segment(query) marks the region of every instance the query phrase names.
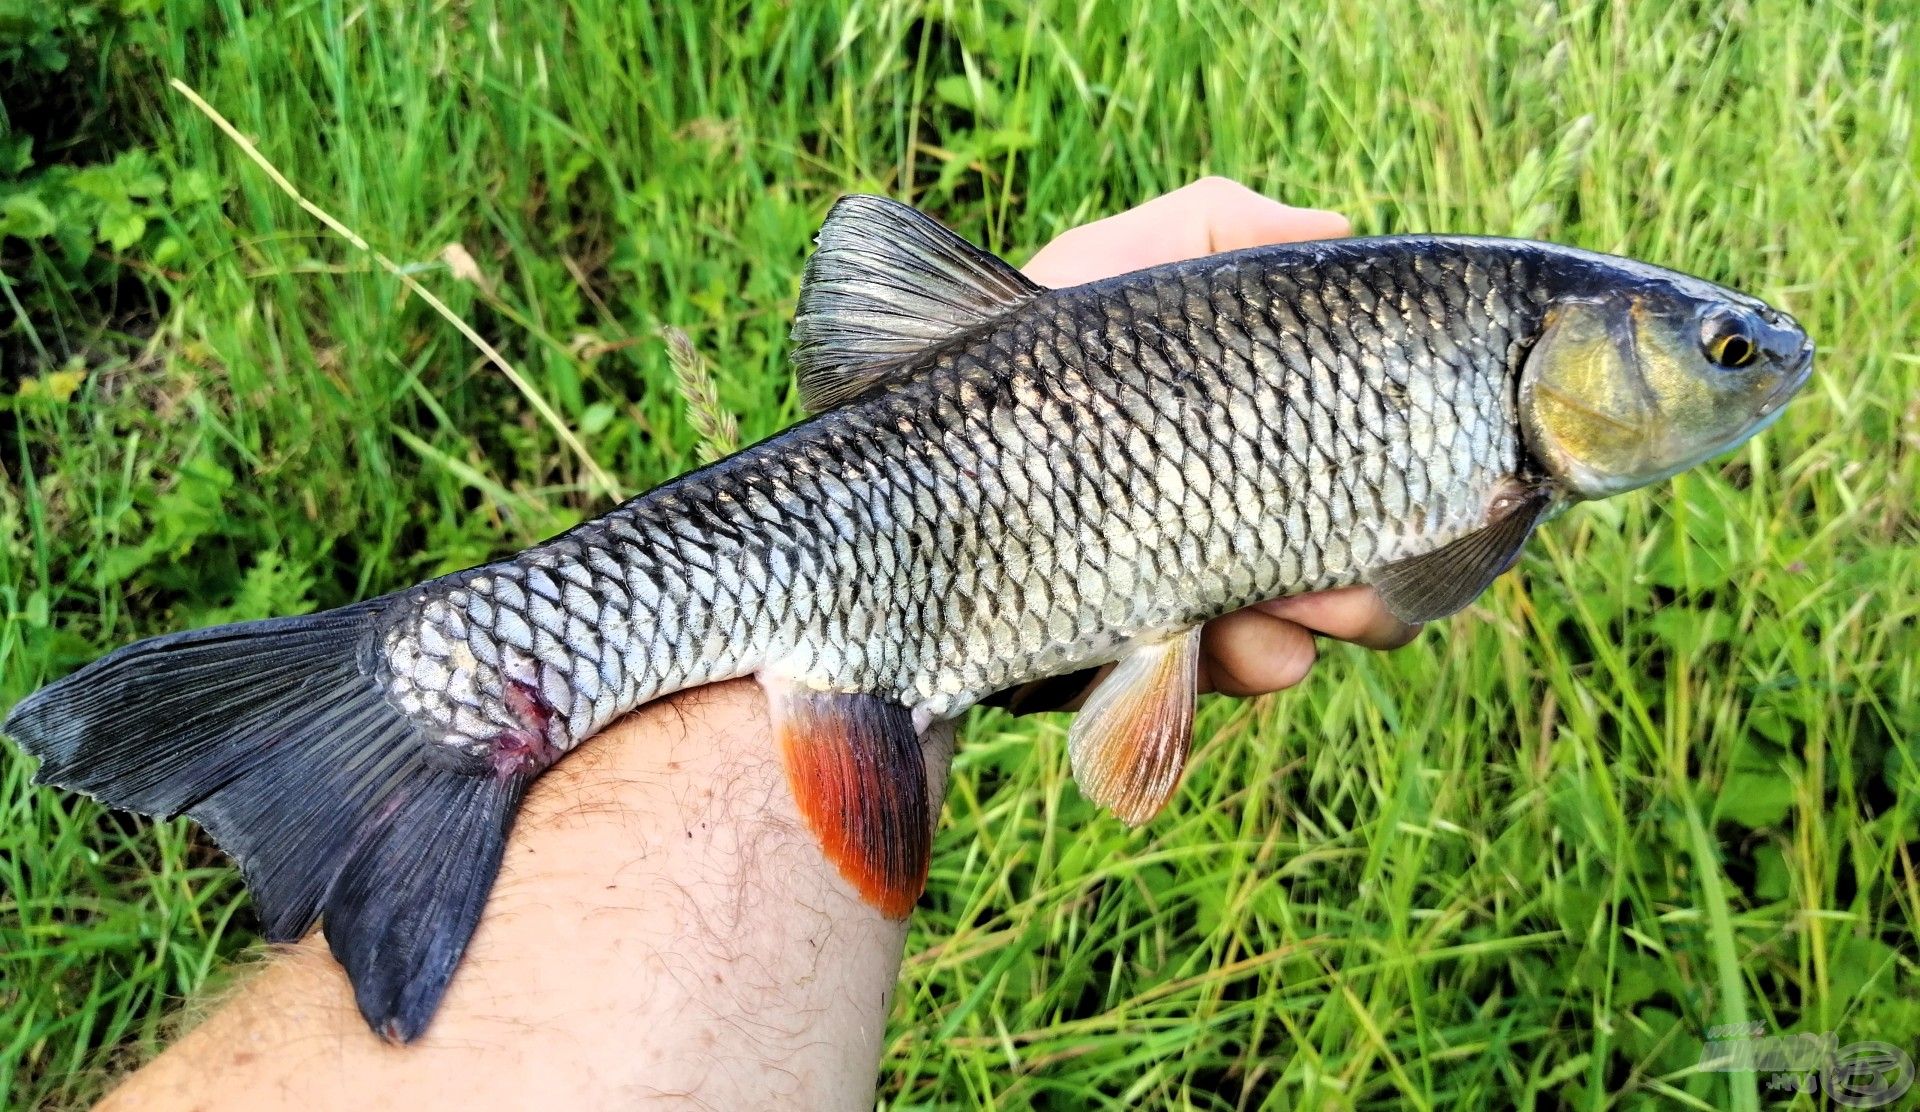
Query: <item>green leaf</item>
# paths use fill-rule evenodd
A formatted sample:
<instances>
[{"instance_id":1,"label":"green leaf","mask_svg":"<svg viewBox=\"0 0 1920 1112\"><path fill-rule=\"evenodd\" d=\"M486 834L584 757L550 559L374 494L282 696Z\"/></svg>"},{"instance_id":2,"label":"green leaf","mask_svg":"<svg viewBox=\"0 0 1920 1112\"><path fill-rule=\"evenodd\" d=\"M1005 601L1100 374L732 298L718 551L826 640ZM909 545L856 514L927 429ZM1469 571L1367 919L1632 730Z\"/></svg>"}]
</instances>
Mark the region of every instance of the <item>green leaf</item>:
<instances>
[{"instance_id":1,"label":"green leaf","mask_svg":"<svg viewBox=\"0 0 1920 1112\"><path fill-rule=\"evenodd\" d=\"M213 177L202 169L187 169L176 175L171 184L169 196L176 209L213 200L217 195L217 186Z\"/></svg>"},{"instance_id":2,"label":"green leaf","mask_svg":"<svg viewBox=\"0 0 1920 1112\"><path fill-rule=\"evenodd\" d=\"M211 625L278 615L304 613L312 608L306 598L313 585L313 576L289 569L285 560L278 552L262 552L245 572L231 602L227 605L193 610L188 624L194 626Z\"/></svg>"},{"instance_id":3,"label":"green leaf","mask_svg":"<svg viewBox=\"0 0 1920 1112\"><path fill-rule=\"evenodd\" d=\"M608 427L616 413L614 406L607 402L597 402L588 406L582 416L580 423L580 431L590 436L597 435Z\"/></svg>"},{"instance_id":4,"label":"green leaf","mask_svg":"<svg viewBox=\"0 0 1920 1112\"><path fill-rule=\"evenodd\" d=\"M156 172L149 171L129 177L125 185L125 191L128 196L142 198L150 198L162 194L166 188L165 179Z\"/></svg>"},{"instance_id":5,"label":"green leaf","mask_svg":"<svg viewBox=\"0 0 1920 1112\"><path fill-rule=\"evenodd\" d=\"M32 165L33 136L29 135L16 135L12 136L0 135L0 174L11 175L19 175Z\"/></svg>"},{"instance_id":6,"label":"green leaf","mask_svg":"<svg viewBox=\"0 0 1920 1112\"><path fill-rule=\"evenodd\" d=\"M1632 1008L1667 988L1670 974L1663 964L1647 955L1624 951L1618 956L1612 992L1612 998L1616 1007Z\"/></svg>"},{"instance_id":7,"label":"green leaf","mask_svg":"<svg viewBox=\"0 0 1920 1112\"><path fill-rule=\"evenodd\" d=\"M225 519L225 499L234 483L233 473L204 454L193 456L180 465L173 485L140 513L138 521L128 523L128 534L138 536L143 523L146 532L139 544L110 547L102 553L97 574L102 585L124 581L162 559L185 557L202 537L215 532Z\"/></svg>"},{"instance_id":8,"label":"green leaf","mask_svg":"<svg viewBox=\"0 0 1920 1112\"><path fill-rule=\"evenodd\" d=\"M98 223L99 239L117 250L124 251L140 240L146 230L146 218L139 213L128 208L103 214Z\"/></svg>"},{"instance_id":9,"label":"green leaf","mask_svg":"<svg viewBox=\"0 0 1920 1112\"><path fill-rule=\"evenodd\" d=\"M32 44L32 49L35 56L34 64L36 68L52 73L58 73L65 70L69 61L68 53L51 39L41 39Z\"/></svg>"},{"instance_id":10,"label":"green leaf","mask_svg":"<svg viewBox=\"0 0 1920 1112\"><path fill-rule=\"evenodd\" d=\"M1898 951L1879 939L1851 934L1841 934L1834 939L1828 963L1831 998L1840 1001L1857 1001L1871 983L1884 991L1900 976L1901 961Z\"/></svg>"},{"instance_id":11,"label":"green leaf","mask_svg":"<svg viewBox=\"0 0 1920 1112\"><path fill-rule=\"evenodd\" d=\"M1782 852L1777 845L1767 844L1759 847L1754 851L1755 875L1753 894L1757 899L1770 902L1785 899L1790 893L1791 875Z\"/></svg>"},{"instance_id":12,"label":"green leaf","mask_svg":"<svg viewBox=\"0 0 1920 1112\"><path fill-rule=\"evenodd\" d=\"M1783 821L1792 807L1794 798L1793 783L1784 772L1760 772L1748 770L1735 770L1723 783L1715 808L1715 818L1729 820L1750 828L1772 827Z\"/></svg>"},{"instance_id":13,"label":"green leaf","mask_svg":"<svg viewBox=\"0 0 1920 1112\"><path fill-rule=\"evenodd\" d=\"M67 179L66 186L84 195L108 204L125 203L129 197L124 173L114 165L93 165L74 171Z\"/></svg>"},{"instance_id":14,"label":"green leaf","mask_svg":"<svg viewBox=\"0 0 1920 1112\"><path fill-rule=\"evenodd\" d=\"M36 239L52 235L58 226L53 213L38 197L27 193L17 193L0 201L0 236L12 236L24 239Z\"/></svg>"},{"instance_id":15,"label":"green leaf","mask_svg":"<svg viewBox=\"0 0 1920 1112\"><path fill-rule=\"evenodd\" d=\"M978 117L989 117L997 114L1001 100L996 88L983 80L977 80L964 73L946 75L935 82L934 90L936 98L947 104L967 111Z\"/></svg>"},{"instance_id":16,"label":"green leaf","mask_svg":"<svg viewBox=\"0 0 1920 1112\"><path fill-rule=\"evenodd\" d=\"M157 555L159 546L150 541L137 545L123 545L106 548L100 554L96 567L97 584L103 587L121 584L149 565Z\"/></svg>"},{"instance_id":17,"label":"green leaf","mask_svg":"<svg viewBox=\"0 0 1920 1112\"><path fill-rule=\"evenodd\" d=\"M1570 939L1577 941L1586 939L1592 931L1605 901L1605 893L1591 888L1572 878L1558 888L1554 901L1554 909L1560 925Z\"/></svg>"}]
</instances>

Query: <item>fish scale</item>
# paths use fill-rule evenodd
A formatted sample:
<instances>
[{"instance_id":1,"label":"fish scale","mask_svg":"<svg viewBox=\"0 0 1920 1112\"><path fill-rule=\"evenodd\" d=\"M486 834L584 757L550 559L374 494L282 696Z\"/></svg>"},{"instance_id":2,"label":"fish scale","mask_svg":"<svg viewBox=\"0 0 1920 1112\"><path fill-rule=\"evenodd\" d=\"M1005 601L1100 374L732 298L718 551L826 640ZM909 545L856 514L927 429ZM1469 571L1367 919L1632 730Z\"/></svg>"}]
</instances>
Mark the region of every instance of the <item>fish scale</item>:
<instances>
[{"instance_id":1,"label":"fish scale","mask_svg":"<svg viewBox=\"0 0 1920 1112\"><path fill-rule=\"evenodd\" d=\"M556 760L632 708L680 689L751 674L759 680L795 809L854 892L885 916L905 916L925 884L938 798L926 751L943 752L939 725L990 695L1030 704L1041 681L1111 662L1068 730L1068 756L1082 793L1127 823L1147 822L1174 793L1189 755L1203 622L1261 599L1365 582L1402 622L1458 612L1512 562L1538 522L1568 502L1649 484L1742 441L1768 422L1811 370L1812 345L1789 317L1732 291L1648 265L1552 245L1459 237L1399 237L1251 249L1050 292L904 205L853 196L831 213L803 282L792 353L810 420L515 556L332 611L173 634L124 647L21 702L5 726L41 763L35 776L137 811L195 816L241 864L270 939L296 939L321 918L371 1027L402 1042L425 1030L486 901L523 791Z\"/></svg>"},{"instance_id":2,"label":"fish scale","mask_svg":"<svg viewBox=\"0 0 1920 1112\"><path fill-rule=\"evenodd\" d=\"M1294 266L1274 267L1257 252L1142 273L1040 297L986 334L937 351L885 396L841 409L651 493L542 547L421 590L433 599L395 612L382 642L395 701L446 745L478 756L497 734L538 725L555 750L571 749L623 712L669 691L774 667L810 689L881 693L940 719L995 691L1096 662L1128 642L1273 597L1353 583L1412 544L1440 545L1478 524L1500 483L1523 469L1508 351L1516 331L1537 327L1545 301L1512 247L1429 243L1392 259L1369 247L1273 252ZM514 681L541 691L549 718L534 723L503 699ZM451 647L499 627L500 641L455 670Z\"/></svg>"}]
</instances>

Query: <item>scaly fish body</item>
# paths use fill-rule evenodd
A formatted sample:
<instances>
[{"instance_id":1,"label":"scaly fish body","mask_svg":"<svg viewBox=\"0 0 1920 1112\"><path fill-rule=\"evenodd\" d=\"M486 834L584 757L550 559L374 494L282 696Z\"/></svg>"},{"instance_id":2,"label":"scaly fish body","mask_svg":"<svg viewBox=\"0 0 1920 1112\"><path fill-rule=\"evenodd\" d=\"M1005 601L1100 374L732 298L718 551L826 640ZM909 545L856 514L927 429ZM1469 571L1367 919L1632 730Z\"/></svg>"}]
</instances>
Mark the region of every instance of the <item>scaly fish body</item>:
<instances>
[{"instance_id":1,"label":"scaly fish body","mask_svg":"<svg viewBox=\"0 0 1920 1112\"><path fill-rule=\"evenodd\" d=\"M1069 744L1082 790L1129 821L1145 821L1174 790L1187 755L1200 624L1259 599L1368 582L1409 622L1457 611L1512 561L1536 523L1569 502L1647 483L1738 442L1768 421L1809 372L1812 347L1791 319L1741 294L1640 263L1540 243L1458 237L1393 237L1250 249L1049 292L911 210L863 197L837 206L809 269L794 338L810 420L516 556L335 612L155 638L108 657L21 704L7 728L42 758L41 777L138 810L196 815L243 863L271 937L298 937L323 913L370 1023L403 1040L425 1027L480 910L524 784L629 709L687 687L753 674L765 685L800 809L854 887L889 914L905 914L924 881L932 817L919 738L993 692L1097 663L1118 662L1075 722Z\"/></svg>"},{"instance_id":2,"label":"scaly fish body","mask_svg":"<svg viewBox=\"0 0 1920 1112\"><path fill-rule=\"evenodd\" d=\"M1492 501L1512 480L1534 480L1518 434L1516 351L1555 295L1619 277L1594 256L1527 243L1413 237L1269 248L1217 256L1045 295L963 343L926 355L890 390L827 412L714 466L673 481L562 537L495 565L424 586L390 625L382 646L397 702L452 746L480 754L495 736L528 725L506 696L517 685L549 707L545 741L566 751L635 706L676 690L769 669L811 689L876 693L914 708L922 720L955 716L992 691L1109 659L1132 640L1184 628L1258 600L1360 582L1375 565L1431 549L1481 525Z\"/></svg>"}]
</instances>

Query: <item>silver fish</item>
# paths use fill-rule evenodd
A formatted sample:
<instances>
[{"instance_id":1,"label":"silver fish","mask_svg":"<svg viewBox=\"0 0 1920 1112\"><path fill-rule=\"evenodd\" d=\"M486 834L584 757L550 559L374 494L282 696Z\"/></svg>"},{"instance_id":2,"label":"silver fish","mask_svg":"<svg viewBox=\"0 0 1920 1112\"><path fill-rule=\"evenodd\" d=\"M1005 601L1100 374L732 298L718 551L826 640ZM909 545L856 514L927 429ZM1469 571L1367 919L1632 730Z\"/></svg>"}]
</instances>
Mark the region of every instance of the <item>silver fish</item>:
<instances>
[{"instance_id":1,"label":"silver fish","mask_svg":"<svg viewBox=\"0 0 1920 1112\"><path fill-rule=\"evenodd\" d=\"M4 728L42 762L36 777L134 811L195 816L241 864L270 939L299 938L321 917L373 1029L400 1041L424 1031L480 915L525 785L632 707L685 688L752 674L764 685L800 809L849 883L888 915L906 915L925 883L934 812L920 737L995 692L1095 664L1117 662L1071 727L1071 763L1086 794L1131 823L1151 818L1177 785L1190 745L1200 624L1257 600L1367 582L1403 620L1426 621L1460 610L1511 564L1537 523L1571 503L1650 484L1740 443L1770 421L1811 372L1812 344L1792 318L1746 295L1642 263L1539 242L1444 236L1367 238L1259 248L1154 268L1070 289L1047 290L910 207L856 195L833 208L808 267L792 338L807 421L515 556L330 612L173 634L123 648L21 702Z\"/></svg>"}]
</instances>

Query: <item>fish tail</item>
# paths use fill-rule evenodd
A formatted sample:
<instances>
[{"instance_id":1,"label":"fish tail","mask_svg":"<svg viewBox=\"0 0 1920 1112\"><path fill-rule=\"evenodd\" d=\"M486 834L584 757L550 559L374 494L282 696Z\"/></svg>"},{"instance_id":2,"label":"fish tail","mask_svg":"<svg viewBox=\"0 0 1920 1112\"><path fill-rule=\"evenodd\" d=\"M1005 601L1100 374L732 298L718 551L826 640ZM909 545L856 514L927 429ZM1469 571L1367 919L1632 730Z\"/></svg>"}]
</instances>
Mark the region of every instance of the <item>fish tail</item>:
<instances>
[{"instance_id":1,"label":"fish tail","mask_svg":"<svg viewBox=\"0 0 1920 1112\"><path fill-rule=\"evenodd\" d=\"M387 702L375 676L360 665L381 599L309 616L254 621L159 637L131 644L18 703L1 728L41 761L35 781L82 792L116 807L163 817L184 813L198 820L240 865L269 941L297 940L324 916L330 948L349 973L360 1010L374 1029L393 1041L410 1041L424 1030L478 921L528 777L440 766L419 727Z\"/></svg>"}]
</instances>

